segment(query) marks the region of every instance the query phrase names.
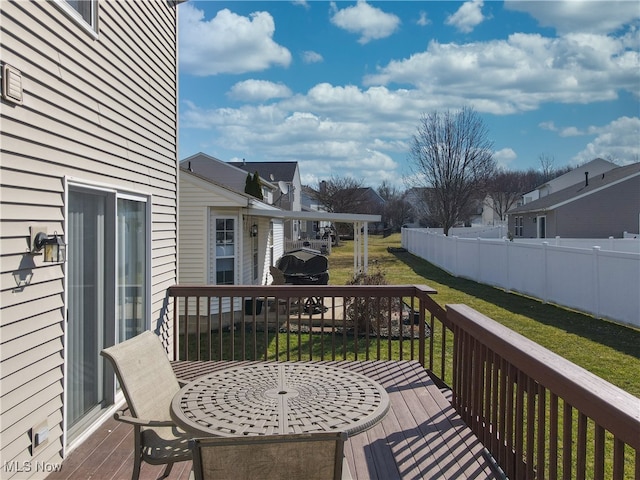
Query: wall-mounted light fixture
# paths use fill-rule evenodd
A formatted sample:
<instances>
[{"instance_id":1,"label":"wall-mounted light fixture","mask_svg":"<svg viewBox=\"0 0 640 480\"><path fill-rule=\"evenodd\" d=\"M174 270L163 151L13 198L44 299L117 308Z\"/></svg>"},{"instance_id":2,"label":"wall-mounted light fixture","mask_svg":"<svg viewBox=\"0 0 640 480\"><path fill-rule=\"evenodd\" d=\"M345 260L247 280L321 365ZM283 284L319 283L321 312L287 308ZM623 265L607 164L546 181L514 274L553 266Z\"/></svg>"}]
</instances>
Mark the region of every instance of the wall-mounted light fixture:
<instances>
[{"instance_id":1,"label":"wall-mounted light fixture","mask_svg":"<svg viewBox=\"0 0 640 480\"><path fill-rule=\"evenodd\" d=\"M36 228L32 227L31 238L31 254L37 254L43 251L44 257L44 262L53 263L64 263L66 260L66 244L62 241L62 236L57 234L55 231L53 235L48 235L46 229Z\"/></svg>"},{"instance_id":2,"label":"wall-mounted light fixture","mask_svg":"<svg viewBox=\"0 0 640 480\"><path fill-rule=\"evenodd\" d=\"M258 225L253 223L250 229L250 236L253 237L257 237L258 235Z\"/></svg>"}]
</instances>

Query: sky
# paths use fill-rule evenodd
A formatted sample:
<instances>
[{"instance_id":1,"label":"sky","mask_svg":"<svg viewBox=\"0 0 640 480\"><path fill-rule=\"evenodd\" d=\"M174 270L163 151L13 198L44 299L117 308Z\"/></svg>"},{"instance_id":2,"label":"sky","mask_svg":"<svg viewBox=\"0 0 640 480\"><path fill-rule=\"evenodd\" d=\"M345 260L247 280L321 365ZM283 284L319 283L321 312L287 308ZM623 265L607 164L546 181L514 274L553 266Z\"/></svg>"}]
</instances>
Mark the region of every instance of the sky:
<instances>
[{"instance_id":1,"label":"sky","mask_svg":"<svg viewBox=\"0 0 640 480\"><path fill-rule=\"evenodd\" d=\"M600 156L621 165L640 161L640 3L635 0L439 1L190 1L179 5L179 160L201 152L225 161L298 161L303 184L317 187L321 180L347 176L375 188L384 181L403 190L416 172L409 152L423 115L471 107L484 123L497 165L508 170L540 169L542 157L552 160L554 167L577 166Z\"/></svg>"}]
</instances>

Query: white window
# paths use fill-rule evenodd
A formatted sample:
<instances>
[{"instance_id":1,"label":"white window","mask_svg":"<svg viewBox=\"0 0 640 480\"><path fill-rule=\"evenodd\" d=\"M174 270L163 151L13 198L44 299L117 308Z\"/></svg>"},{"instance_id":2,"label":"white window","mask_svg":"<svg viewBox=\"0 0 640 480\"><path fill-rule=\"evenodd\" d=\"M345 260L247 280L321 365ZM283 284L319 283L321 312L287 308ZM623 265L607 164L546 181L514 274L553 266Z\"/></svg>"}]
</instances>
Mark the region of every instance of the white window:
<instances>
[{"instance_id":1,"label":"white window","mask_svg":"<svg viewBox=\"0 0 640 480\"><path fill-rule=\"evenodd\" d=\"M69 16L88 29L93 32L97 32L98 4L98 0L57 0L57 4L61 6L65 12L69 14Z\"/></svg>"},{"instance_id":2,"label":"white window","mask_svg":"<svg viewBox=\"0 0 640 480\"><path fill-rule=\"evenodd\" d=\"M235 282L235 258L236 250L235 227L235 218L215 218L215 284L220 285L233 285Z\"/></svg>"},{"instance_id":3,"label":"white window","mask_svg":"<svg viewBox=\"0 0 640 480\"><path fill-rule=\"evenodd\" d=\"M516 218L515 216L515 232L514 232L516 237L522 237L523 235L523 218L525 218L521 216L517 216Z\"/></svg>"}]
</instances>

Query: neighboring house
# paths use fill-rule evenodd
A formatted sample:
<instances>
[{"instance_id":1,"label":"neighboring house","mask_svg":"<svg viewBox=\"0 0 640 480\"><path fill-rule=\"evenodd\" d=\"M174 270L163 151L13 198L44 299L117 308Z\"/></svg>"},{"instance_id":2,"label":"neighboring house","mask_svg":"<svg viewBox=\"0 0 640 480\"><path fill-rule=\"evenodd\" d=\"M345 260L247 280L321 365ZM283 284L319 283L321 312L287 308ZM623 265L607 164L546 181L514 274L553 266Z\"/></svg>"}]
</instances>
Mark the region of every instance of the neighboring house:
<instances>
[{"instance_id":1,"label":"neighboring house","mask_svg":"<svg viewBox=\"0 0 640 480\"><path fill-rule=\"evenodd\" d=\"M481 221L481 225L504 225L504 221L502 221L499 215L494 207L494 200L489 196L485 196L482 206Z\"/></svg>"},{"instance_id":2,"label":"neighboring house","mask_svg":"<svg viewBox=\"0 0 640 480\"><path fill-rule=\"evenodd\" d=\"M523 205L550 194L567 188L583 181L586 174L594 177L618 167L614 163L598 158L593 160L545 183L539 186L534 190L523 195Z\"/></svg>"},{"instance_id":3,"label":"neighboring house","mask_svg":"<svg viewBox=\"0 0 640 480\"><path fill-rule=\"evenodd\" d=\"M384 211L385 201L376 190L370 187L359 187L358 189L359 207L355 213L372 214L377 214L382 215ZM381 233L384 229L384 224L382 221L369 224L369 231L372 233Z\"/></svg>"},{"instance_id":4,"label":"neighboring house","mask_svg":"<svg viewBox=\"0 0 640 480\"><path fill-rule=\"evenodd\" d=\"M413 228L420 227L430 227L437 226L429 221L431 215L431 211L428 200L429 196L433 189L425 187L413 187L406 190L403 198L410 206L410 217L405 225Z\"/></svg>"},{"instance_id":5,"label":"neighboring house","mask_svg":"<svg viewBox=\"0 0 640 480\"><path fill-rule=\"evenodd\" d=\"M412 187L405 192L404 199L410 206L411 219L405 225L416 228L418 226L432 228L437 228L441 226L438 220L434 208L436 204L435 196L436 192L434 188L430 187ZM469 226L482 223L483 207L483 201L479 199L472 199L466 211L462 212L455 226Z\"/></svg>"},{"instance_id":6,"label":"neighboring house","mask_svg":"<svg viewBox=\"0 0 640 480\"><path fill-rule=\"evenodd\" d=\"M283 253L283 220L250 213L260 211L265 214L282 210L244 193L246 172L211 156L199 154L182 161L179 180L179 277L181 283L194 284L231 284L258 285L270 283L269 268Z\"/></svg>"},{"instance_id":7,"label":"neighboring house","mask_svg":"<svg viewBox=\"0 0 640 480\"><path fill-rule=\"evenodd\" d=\"M242 163L220 161L214 157L200 153L181 161L179 212L180 230L179 249L181 283L214 284L267 284L272 282L268 267L274 265L284 252L286 223L296 222L300 226L314 221L325 225L334 222L351 222L360 227L381 220L379 215L332 213L317 211L291 211L278 207L278 197L283 188L261 178L261 182L266 188L274 190L275 199L272 205L244 193L244 182L247 172L278 171L277 166L287 162L277 162L273 169L263 165L261 169L250 167L238 168ZM354 244L355 268L367 268L367 253L361 248L367 241L366 233L360 243ZM299 178L296 163L294 175ZM299 186L298 191L299 196L303 189Z\"/></svg>"},{"instance_id":8,"label":"neighboring house","mask_svg":"<svg viewBox=\"0 0 640 480\"><path fill-rule=\"evenodd\" d=\"M511 209L508 213L508 223L509 233L515 237L538 238L551 238L558 236L569 238L595 238L622 237L624 232L638 232L640 228L640 163L635 163L630 165L609 170L596 176L589 175L573 186L550 194L522 206Z\"/></svg>"},{"instance_id":9,"label":"neighboring house","mask_svg":"<svg viewBox=\"0 0 640 480\"><path fill-rule=\"evenodd\" d=\"M173 2L57 1L42 2L0 1L2 89L0 250L2 254L2 293L0 333L1 405L0 456L2 460L2 478L44 476L35 466L56 465L124 400L111 371L99 355L101 349L149 329L157 331L168 352L172 352L172 302L167 301L166 289L177 282L177 11ZM35 234L42 231L66 244L66 259L52 262L39 252L32 252ZM16 468L30 467L18 474Z\"/></svg>"},{"instance_id":10,"label":"neighboring house","mask_svg":"<svg viewBox=\"0 0 640 480\"><path fill-rule=\"evenodd\" d=\"M208 178L213 179L219 184L224 185L237 192L245 192L247 176L249 174L253 175L256 172L250 172L237 167L231 162L226 162L201 152L181 161L182 168L193 171L196 171ZM260 181L262 187L263 201L268 204L272 204L279 194L278 188L276 184L261 176ZM222 168L221 164L231 167L229 168Z\"/></svg>"},{"instance_id":11,"label":"neighboring house","mask_svg":"<svg viewBox=\"0 0 640 480\"><path fill-rule=\"evenodd\" d=\"M300 226L301 236L302 239L319 239L325 235L332 235L332 226L330 222L315 220L302 221ZM302 186L302 193L301 197L302 211L309 212L326 212L326 209L317 199L316 191L312 188L308 186Z\"/></svg>"},{"instance_id":12,"label":"neighboring house","mask_svg":"<svg viewBox=\"0 0 640 480\"><path fill-rule=\"evenodd\" d=\"M257 172L261 178L278 186L278 191L274 192L273 205L285 210L296 212L302 211L302 186L298 162L227 162L230 164L252 174ZM285 220L285 236L291 240L297 240L301 238L301 222L296 219Z\"/></svg>"}]
</instances>

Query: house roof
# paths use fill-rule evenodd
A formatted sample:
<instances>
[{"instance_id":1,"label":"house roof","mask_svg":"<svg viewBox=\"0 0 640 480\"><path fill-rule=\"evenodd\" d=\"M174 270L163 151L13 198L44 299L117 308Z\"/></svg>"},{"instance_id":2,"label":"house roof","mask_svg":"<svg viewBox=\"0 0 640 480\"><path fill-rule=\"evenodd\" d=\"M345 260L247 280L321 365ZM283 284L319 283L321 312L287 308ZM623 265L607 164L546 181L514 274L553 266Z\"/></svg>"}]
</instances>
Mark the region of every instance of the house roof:
<instances>
[{"instance_id":1,"label":"house roof","mask_svg":"<svg viewBox=\"0 0 640 480\"><path fill-rule=\"evenodd\" d=\"M615 168L606 172L589 178L587 186L586 179L569 187L550 194L521 206L509 210L508 214L515 214L534 211L545 211L552 210L561 206L610 187L616 184L636 176L640 175L640 163L634 163L629 165Z\"/></svg>"},{"instance_id":2,"label":"house roof","mask_svg":"<svg viewBox=\"0 0 640 480\"><path fill-rule=\"evenodd\" d=\"M244 195L247 175L247 171L209 155L200 152L185 159L180 162L180 167L182 171L187 171L222 187ZM266 186L272 190L276 189L275 185L266 180L260 175L262 184Z\"/></svg>"},{"instance_id":3,"label":"house roof","mask_svg":"<svg viewBox=\"0 0 640 480\"><path fill-rule=\"evenodd\" d=\"M584 172L588 172L600 174L610 170L616 169L618 166L611 162L600 158L596 158L575 168L564 174L554 178L536 187L536 190L543 188L545 186L553 186L562 183L565 178L577 177L580 178L584 175Z\"/></svg>"},{"instance_id":4,"label":"house roof","mask_svg":"<svg viewBox=\"0 0 640 480\"><path fill-rule=\"evenodd\" d=\"M350 223L358 221L365 222L379 222L381 219L380 215L370 215L346 213L335 213L312 211L296 211L284 210L266 204L245 193L244 188L247 173L255 171L251 168L259 163L271 165L271 162L247 162L246 165L251 165L246 171L235 166L236 162L224 162L216 158L203 153L199 153L180 161L180 170L203 180L212 185L234 193L247 199L246 213L250 215L282 219L319 220ZM297 168L297 162L273 162L274 165L289 164ZM271 187L276 188L273 184L267 182ZM259 175L263 178L259 170Z\"/></svg>"},{"instance_id":5,"label":"house roof","mask_svg":"<svg viewBox=\"0 0 640 480\"><path fill-rule=\"evenodd\" d=\"M282 181L289 182L293 181L298 164L297 162L229 162L227 163L246 172L253 173L257 171L260 177L268 181L275 182Z\"/></svg>"}]
</instances>

